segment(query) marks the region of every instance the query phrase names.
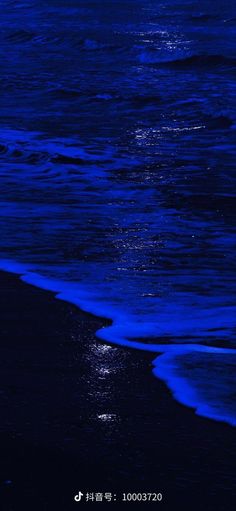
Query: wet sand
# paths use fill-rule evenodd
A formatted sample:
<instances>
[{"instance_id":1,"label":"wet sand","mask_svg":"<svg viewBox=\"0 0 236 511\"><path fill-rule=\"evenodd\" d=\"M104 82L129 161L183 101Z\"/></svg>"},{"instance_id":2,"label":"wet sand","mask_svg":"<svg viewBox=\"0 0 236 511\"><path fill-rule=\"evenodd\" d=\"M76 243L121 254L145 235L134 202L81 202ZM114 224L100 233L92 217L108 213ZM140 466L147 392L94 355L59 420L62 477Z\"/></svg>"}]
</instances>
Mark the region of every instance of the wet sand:
<instances>
[{"instance_id":1,"label":"wet sand","mask_svg":"<svg viewBox=\"0 0 236 511\"><path fill-rule=\"evenodd\" d=\"M54 510L67 511L81 507L88 508L88 503L74 503L73 498L78 490L85 492L115 492L118 501L102 505L115 507L124 492L163 492L163 503L146 503L147 508L182 509L197 509L200 503L203 510L230 510L235 508L235 429L225 424L197 417L192 410L177 404L163 383L152 376L152 362L154 355L104 344L96 339L95 332L108 322L84 313L71 305L55 299L52 294L22 283L16 276L1 272L1 323L1 382L0 386L1 408L0 440L1 444L0 481L1 511L39 510L44 511ZM145 503L135 503L141 507Z\"/></svg>"}]
</instances>

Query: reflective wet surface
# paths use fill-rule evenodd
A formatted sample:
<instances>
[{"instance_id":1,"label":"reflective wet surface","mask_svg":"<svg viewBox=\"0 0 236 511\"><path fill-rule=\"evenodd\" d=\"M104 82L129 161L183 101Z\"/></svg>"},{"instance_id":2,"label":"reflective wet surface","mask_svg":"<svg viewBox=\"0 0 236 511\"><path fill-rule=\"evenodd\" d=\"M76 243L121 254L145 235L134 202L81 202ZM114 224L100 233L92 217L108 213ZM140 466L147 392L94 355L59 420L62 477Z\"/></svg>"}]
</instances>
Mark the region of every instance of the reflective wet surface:
<instances>
[{"instance_id":1,"label":"reflective wet surface","mask_svg":"<svg viewBox=\"0 0 236 511\"><path fill-rule=\"evenodd\" d=\"M114 325L97 333L105 341L162 353L162 359L154 361L154 373L165 380L176 397L205 415L234 424L236 415L232 399L234 390L235 300L235 208L234 204L235 166L235 15L235 3L219 1L212 12L212 2L142 1L69 1L2 1L0 47L1 67L0 90L1 122L0 126L1 228L1 267L25 275L25 280L62 294L63 298L96 315L112 319ZM113 413L100 413L101 421L113 420ZM109 367L104 366L100 378L108 375ZM186 357L191 359L191 370L186 370ZM209 383L215 391L209 392Z\"/></svg>"}]
</instances>

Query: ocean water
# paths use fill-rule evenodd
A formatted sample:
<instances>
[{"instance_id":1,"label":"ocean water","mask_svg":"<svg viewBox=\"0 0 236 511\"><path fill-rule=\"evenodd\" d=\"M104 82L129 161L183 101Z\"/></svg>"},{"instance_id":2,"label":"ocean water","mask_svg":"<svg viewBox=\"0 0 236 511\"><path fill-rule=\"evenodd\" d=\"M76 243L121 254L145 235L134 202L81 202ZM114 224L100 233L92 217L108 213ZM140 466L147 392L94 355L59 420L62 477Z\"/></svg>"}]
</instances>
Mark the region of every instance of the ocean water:
<instances>
[{"instance_id":1,"label":"ocean water","mask_svg":"<svg viewBox=\"0 0 236 511\"><path fill-rule=\"evenodd\" d=\"M236 357L235 323L236 313L235 211L236 59L236 9L234 1L190 0L95 0L91 1L75 0L1 0L0 51L1 68L0 81L0 213L0 268L19 274L24 281L55 292L59 298L72 302L84 310L111 320L112 324L96 333L105 342L153 352L153 374L164 380L176 399L195 410L197 414L236 425L236 386L235 379Z\"/></svg>"}]
</instances>

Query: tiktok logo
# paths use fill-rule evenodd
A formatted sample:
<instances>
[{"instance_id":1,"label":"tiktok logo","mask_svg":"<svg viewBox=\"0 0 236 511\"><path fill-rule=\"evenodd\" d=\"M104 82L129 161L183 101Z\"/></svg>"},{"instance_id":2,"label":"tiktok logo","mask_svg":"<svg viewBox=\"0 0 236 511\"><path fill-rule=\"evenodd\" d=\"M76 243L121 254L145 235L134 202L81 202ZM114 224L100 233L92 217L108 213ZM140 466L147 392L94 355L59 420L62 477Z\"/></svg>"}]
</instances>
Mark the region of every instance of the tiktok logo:
<instances>
[{"instance_id":1,"label":"tiktok logo","mask_svg":"<svg viewBox=\"0 0 236 511\"><path fill-rule=\"evenodd\" d=\"M77 502L81 501L82 498L84 494L83 494L80 490L76 496L75 494L74 500Z\"/></svg>"}]
</instances>

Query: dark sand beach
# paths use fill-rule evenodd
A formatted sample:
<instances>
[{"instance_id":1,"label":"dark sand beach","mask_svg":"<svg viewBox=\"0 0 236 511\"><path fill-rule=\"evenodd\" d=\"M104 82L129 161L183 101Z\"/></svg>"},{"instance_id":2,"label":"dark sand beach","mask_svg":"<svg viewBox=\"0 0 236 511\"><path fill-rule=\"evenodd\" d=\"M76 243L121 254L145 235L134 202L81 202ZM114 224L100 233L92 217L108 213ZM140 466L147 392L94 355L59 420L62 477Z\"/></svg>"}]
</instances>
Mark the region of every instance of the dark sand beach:
<instances>
[{"instance_id":1,"label":"dark sand beach","mask_svg":"<svg viewBox=\"0 0 236 511\"><path fill-rule=\"evenodd\" d=\"M82 505L86 508L89 503L74 503L73 498L79 489L84 492L116 492L118 502L122 492L163 492L163 503L149 503L147 508L162 507L171 511L177 509L196 509L200 502L203 510L233 510L235 503L234 485L235 481L235 428L196 416L193 411L178 404L163 384L152 376L152 354L142 353L131 350L107 346L96 339L95 331L107 322L84 313L71 305L55 299L52 294L22 283L16 276L1 272L1 384L0 388L1 404L1 473L1 511L39 510L44 511L54 510L68 511ZM105 502L103 506L115 506L117 502ZM130 508L131 503L122 503ZM145 503L135 503L140 506Z\"/></svg>"}]
</instances>

